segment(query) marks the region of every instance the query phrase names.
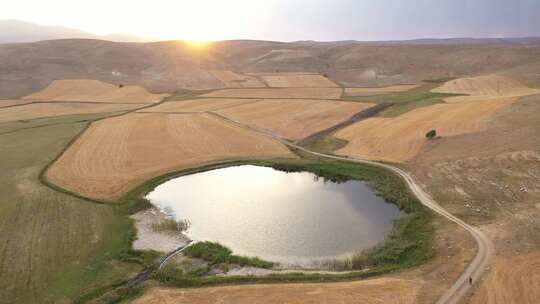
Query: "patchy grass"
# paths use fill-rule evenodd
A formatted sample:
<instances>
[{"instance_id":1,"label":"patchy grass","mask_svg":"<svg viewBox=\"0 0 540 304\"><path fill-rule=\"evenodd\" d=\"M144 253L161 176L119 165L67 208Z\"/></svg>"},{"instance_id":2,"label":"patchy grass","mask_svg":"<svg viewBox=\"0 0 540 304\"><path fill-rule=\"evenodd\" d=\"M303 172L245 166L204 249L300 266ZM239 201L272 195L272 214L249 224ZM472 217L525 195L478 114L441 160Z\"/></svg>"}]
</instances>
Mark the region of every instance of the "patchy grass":
<instances>
[{"instance_id":1,"label":"patchy grass","mask_svg":"<svg viewBox=\"0 0 540 304\"><path fill-rule=\"evenodd\" d=\"M310 150L319 152L327 154L331 154L335 151L346 146L348 142L347 140L340 139L333 136L334 134L324 135L314 139L314 140L304 143L301 145Z\"/></svg>"},{"instance_id":2,"label":"patchy grass","mask_svg":"<svg viewBox=\"0 0 540 304\"><path fill-rule=\"evenodd\" d=\"M362 102L369 102L381 104L382 103L388 103L393 105L376 115L382 117L395 117L415 109L418 108L444 102L444 98L455 96L461 96L461 94L451 94L430 92L430 90L439 85L438 81L409 91L395 93L384 94L369 96L346 96L341 98L344 100Z\"/></svg>"},{"instance_id":3,"label":"patchy grass","mask_svg":"<svg viewBox=\"0 0 540 304\"><path fill-rule=\"evenodd\" d=\"M397 270L391 267L372 269L374 270L349 272L341 274L308 274L300 273L272 274L265 276L206 276L202 277L196 274L190 274L173 267L165 267L153 274L152 278L160 282L165 285L175 287L203 287L221 285L264 283L299 283L316 282L320 283L327 282L336 282L363 279L388 273Z\"/></svg>"},{"instance_id":4,"label":"patchy grass","mask_svg":"<svg viewBox=\"0 0 540 304\"><path fill-rule=\"evenodd\" d=\"M256 257L248 257L233 255L230 249L218 243L205 241L197 243L188 247L184 250L184 254L189 257L198 258L210 262L211 265L222 264L236 264L242 266L251 266L261 268L266 268L268 269L273 267L274 263L262 260Z\"/></svg>"},{"instance_id":5,"label":"patchy grass","mask_svg":"<svg viewBox=\"0 0 540 304\"><path fill-rule=\"evenodd\" d=\"M177 232L181 233L187 231L191 225L191 223L187 220L177 220L170 218L166 218L168 219L162 219L160 222L152 224L152 229L155 231L159 232L168 231Z\"/></svg>"}]
</instances>

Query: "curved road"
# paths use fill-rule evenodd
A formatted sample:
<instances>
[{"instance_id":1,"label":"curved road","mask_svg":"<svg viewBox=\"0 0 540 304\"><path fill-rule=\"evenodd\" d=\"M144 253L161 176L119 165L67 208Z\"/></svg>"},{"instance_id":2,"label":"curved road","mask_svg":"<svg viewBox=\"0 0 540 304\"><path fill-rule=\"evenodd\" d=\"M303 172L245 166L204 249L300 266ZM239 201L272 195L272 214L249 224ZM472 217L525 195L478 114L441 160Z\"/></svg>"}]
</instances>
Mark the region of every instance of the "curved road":
<instances>
[{"instance_id":1,"label":"curved road","mask_svg":"<svg viewBox=\"0 0 540 304\"><path fill-rule=\"evenodd\" d=\"M272 138L288 146L302 151L309 154L324 158L344 161L372 165L387 169L397 174L403 178L412 192L417 196L421 203L435 212L460 226L469 232L475 240L478 248L476 256L456 281L441 297L435 304L454 304L460 301L472 287L468 280L472 277L473 283L478 282L486 268L489 260L493 252L493 245L490 239L486 236L478 229L470 225L448 212L434 201L414 180L409 173L399 168L386 164L378 162L347 157L343 157L315 152L295 144L273 133L250 126L244 124L225 116L211 112L210 113L238 126L248 129Z\"/></svg>"}]
</instances>

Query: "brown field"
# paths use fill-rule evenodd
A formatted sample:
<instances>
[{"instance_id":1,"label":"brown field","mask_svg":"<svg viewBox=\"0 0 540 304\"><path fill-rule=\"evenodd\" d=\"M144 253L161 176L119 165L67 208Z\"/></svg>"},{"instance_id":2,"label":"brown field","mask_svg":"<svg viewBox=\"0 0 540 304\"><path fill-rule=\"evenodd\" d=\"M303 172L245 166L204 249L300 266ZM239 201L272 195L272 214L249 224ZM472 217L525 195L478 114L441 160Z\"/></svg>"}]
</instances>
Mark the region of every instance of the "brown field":
<instances>
[{"instance_id":1,"label":"brown field","mask_svg":"<svg viewBox=\"0 0 540 304\"><path fill-rule=\"evenodd\" d=\"M449 104L438 104L413 110L394 118L384 118L378 117L366 119L341 130L336 133L336 137L350 141L345 147L337 151L338 154L364 158L397 162L403 162L415 156L428 141L425 137L426 132L432 129L436 129L438 136L447 137L484 130L492 115L499 110L506 108L518 99L513 97L484 101Z\"/></svg>"},{"instance_id":2,"label":"brown field","mask_svg":"<svg viewBox=\"0 0 540 304\"><path fill-rule=\"evenodd\" d=\"M225 89L216 91L203 95L205 97L215 97L238 98L295 98L318 99L336 99L341 97L342 92L341 88L276 88L272 89L268 88L269 89Z\"/></svg>"},{"instance_id":3,"label":"brown field","mask_svg":"<svg viewBox=\"0 0 540 304\"><path fill-rule=\"evenodd\" d=\"M93 124L49 169L47 176L50 181L64 188L89 197L105 200L116 199L136 185L155 176L213 161L243 158L292 157L290 151L279 143L246 130L229 124L218 118L205 114L133 114L107 119Z\"/></svg>"},{"instance_id":4,"label":"brown field","mask_svg":"<svg viewBox=\"0 0 540 304\"><path fill-rule=\"evenodd\" d=\"M317 100L293 100L281 99L279 100L266 100L225 109L217 112L223 115L231 118L242 123L250 125L260 129L265 129L284 137L291 139L300 139L322 130L326 129L348 119L353 115L374 105L367 103L345 102Z\"/></svg>"},{"instance_id":5,"label":"brown field","mask_svg":"<svg viewBox=\"0 0 540 304\"><path fill-rule=\"evenodd\" d=\"M537 303L540 298L540 252L507 258L499 257L495 258L492 268L476 294L471 299L471 304L510 304Z\"/></svg>"},{"instance_id":6,"label":"brown field","mask_svg":"<svg viewBox=\"0 0 540 304\"><path fill-rule=\"evenodd\" d=\"M33 100L56 101L94 102L125 103L153 103L161 101L167 94L154 94L150 93L145 89L139 86L124 86L122 89L115 85L95 80L55 80L47 87L40 91L24 97L22 99Z\"/></svg>"},{"instance_id":7,"label":"brown field","mask_svg":"<svg viewBox=\"0 0 540 304\"><path fill-rule=\"evenodd\" d=\"M206 98L202 99L198 99L175 101L166 102L156 106L141 110L140 112L153 113L151 112L172 113L179 113L202 112L217 110L221 109L258 101L257 99L240 99L212 98Z\"/></svg>"},{"instance_id":8,"label":"brown field","mask_svg":"<svg viewBox=\"0 0 540 304\"><path fill-rule=\"evenodd\" d=\"M493 74L489 75L474 77L462 78L446 82L445 84L432 90L432 92L441 93L464 94L471 96L462 96L450 97L445 100L448 102L458 102L484 100L489 98L508 97L516 97L536 94L540 93L540 90L536 89L532 89L511 78L498 75Z\"/></svg>"},{"instance_id":9,"label":"brown field","mask_svg":"<svg viewBox=\"0 0 540 304\"><path fill-rule=\"evenodd\" d=\"M6 100L0 100L0 108L4 107L8 107L16 105L22 105L30 103L31 101L26 100L14 99L8 99Z\"/></svg>"},{"instance_id":10,"label":"brown field","mask_svg":"<svg viewBox=\"0 0 540 304\"><path fill-rule=\"evenodd\" d=\"M245 303L276 304L287 303L292 304L325 303L329 304L338 303L352 303L375 304L383 303L390 304L402 304L415 303L415 299L420 287L420 283L410 280L385 278L363 281L320 284L288 284L233 286L192 289L180 289L158 288L152 289L133 302L137 304L157 304L188 303L201 304L220 303L224 304L229 303L241 304Z\"/></svg>"},{"instance_id":11,"label":"brown field","mask_svg":"<svg viewBox=\"0 0 540 304\"><path fill-rule=\"evenodd\" d=\"M213 75L221 81L228 88L242 88L263 87L267 86L256 78L248 75L239 74L231 71L223 70L212 70L211 73Z\"/></svg>"},{"instance_id":12,"label":"brown field","mask_svg":"<svg viewBox=\"0 0 540 304\"><path fill-rule=\"evenodd\" d=\"M0 108L0 123L4 122L22 120L27 120L39 118L66 115L89 113L103 113L127 110L143 106L142 104L97 104L93 103L89 104L81 103L34 103L15 107Z\"/></svg>"},{"instance_id":13,"label":"brown field","mask_svg":"<svg viewBox=\"0 0 540 304\"><path fill-rule=\"evenodd\" d=\"M298 87L339 87L329 79L321 75L317 74L284 74L275 74L266 74L261 76L267 84L271 87L281 88Z\"/></svg>"},{"instance_id":14,"label":"brown field","mask_svg":"<svg viewBox=\"0 0 540 304\"><path fill-rule=\"evenodd\" d=\"M354 88L345 88L345 95L350 96L367 96L384 94L391 93L396 93L403 92L411 90L420 86L415 84L405 84L401 85L397 85L382 87L376 87Z\"/></svg>"}]
</instances>

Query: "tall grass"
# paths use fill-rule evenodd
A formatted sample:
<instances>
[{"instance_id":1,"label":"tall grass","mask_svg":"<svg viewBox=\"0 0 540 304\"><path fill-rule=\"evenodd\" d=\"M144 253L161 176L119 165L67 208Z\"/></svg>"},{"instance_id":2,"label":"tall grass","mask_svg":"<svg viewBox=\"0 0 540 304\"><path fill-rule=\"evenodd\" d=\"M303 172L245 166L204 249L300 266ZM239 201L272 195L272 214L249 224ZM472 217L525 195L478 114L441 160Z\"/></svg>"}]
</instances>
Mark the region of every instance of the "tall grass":
<instances>
[{"instance_id":1,"label":"tall grass","mask_svg":"<svg viewBox=\"0 0 540 304\"><path fill-rule=\"evenodd\" d=\"M191 224L189 220L185 219L181 220L177 220L170 218L166 218L168 219L163 219L156 223L153 223L151 227L155 231L159 232L168 231L177 232L181 233L186 231L190 228Z\"/></svg>"},{"instance_id":2,"label":"tall grass","mask_svg":"<svg viewBox=\"0 0 540 304\"><path fill-rule=\"evenodd\" d=\"M261 268L266 268L268 269L273 267L274 263L262 260L256 257L249 257L234 255L230 249L218 243L205 241L207 242L200 242L188 247L184 251L185 255L195 258L199 258L209 262L213 265L218 264L237 264L241 266L251 266Z\"/></svg>"}]
</instances>

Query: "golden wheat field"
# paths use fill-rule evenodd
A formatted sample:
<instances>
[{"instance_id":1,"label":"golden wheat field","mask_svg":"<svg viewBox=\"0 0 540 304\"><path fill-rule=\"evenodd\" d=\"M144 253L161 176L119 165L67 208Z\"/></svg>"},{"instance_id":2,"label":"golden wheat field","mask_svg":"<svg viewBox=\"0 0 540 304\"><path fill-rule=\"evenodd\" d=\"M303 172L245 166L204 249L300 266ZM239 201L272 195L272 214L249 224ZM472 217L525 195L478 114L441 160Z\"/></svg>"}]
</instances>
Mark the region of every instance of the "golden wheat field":
<instances>
[{"instance_id":1,"label":"golden wheat field","mask_svg":"<svg viewBox=\"0 0 540 304\"><path fill-rule=\"evenodd\" d=\"M535 94L540 94L540 90L530 88L511 78L499 75L492 74L483 76L462 78L449 81L439 87L432 89L432 92L439 93L464 94L469 96L461 96L451 97L444 99L448 102L459 102L485 100L493 98L510 97L517 97Z\"/></svg>"},{"instance_id":2,"label":"golden wheat field","mask_svg":"<svg viewBox=\"0 0 540 304\"><path fill-rule=\"evenodd\" d=\"M349 141L345 147L337 151L338 154L370 159L398 162L403 162L415 156L426 142L425 133L434 128L439 136L446 137L480 131L486 128L491 116L496 112L514 103L518 98L508 97L494 100L449 104L438 104L413 110L393 118L374 117L356 123L338 131L336 137Z\"/></svg>"},{"instance_id":3,"label":"golden wheat field","mask_svg":"<svg viewBox=\"0 0 540 304\"><path fill-rule=\"evenodd\" d=\"M48 170L47 177L50 181L64 188L92 198L107 200L117 199L136 185L148 179L168 172L219 160L279 157L292 157L290 151L280 143L228 123L216 117L206 114L147 114L133 113L128 115L103 120L93 124L85 132Z\"/></svg>"},{"instance_id":4,"label":"golden wheat field","mask_svg":"<svg viewBox=\"0 0 540 304\"><path fill-rule=\"evenodd\" d=\"M262 89L255 88L253 89L229 89L219 90L203 95L203 97L214 97L237 98L294 98L317 99L336 99L341 97L342 93L342 88L260 88Z\"/></svg>"},{"instance_id":5,"label":"golden wheat field","mask_svg":"<svg viewBox=\"0 0 540 304\"><path fill-rule=\"evenodd\" d=\"M386 278L362 281L319 284L310 283L300 284L245 285L190 289L155 288L150 290L143 296L133 302L137 304L155 304L190 303L199 304L222 303L249 304L253 303L268 304L276 304L287 303L294 304L337 303L350 304L354 303L375 304L383 303L390 304L413 304L420 289L420 283L410 280Z\"/></svg>"},{"instance_id":6,"label":"golden wheat field","mask_svg":"<svg viewBox=\"0 0 540 304\"><path fill-rule=\"evenodd\" d=\"M197 99L174 101L165 102L156 106L141 110L138 112L157 113L179 113L202 112L218 110L258 101L258 99L241 99L229 98L231 99L223 98L201 98Z\"/></svg>"},{"instance_id":7,"label":"golden wheat field","mask_svg":"<svg viewBox=\"0 0 540 304\"><path fill-rule=\"evenodd\" d=\"M491 270L487 275L477 293L476 292L471 301L472 304L508 304L535 303L540 297L540 289L538 287L540 283L540 252L531 253L512 257L496 257Z\"/></svg>"},{"instance_id":8,"label":"golden wheat field","mask_svg":"<svg viewBox=\"0 0 540 304\"><path fill-rule=\"evenodd\" d=\"M106 104L84 103L33 103L14 107L0 108L0 122L4 122L22 120L27 120L39 118L66 115L89 113L104 113L128 110L143 106L145 104Z\"/></svg>"},{"instance_id":9,"label":"golden wheat field","mask_svg":"<svg viewBox=\"0 0 540 304\"><path fill-rule=\"evenodd\" d=\"M260 129L264 129L286 138L293 139L300 139L322 130L326 129L346 120L355 114L374 105L367 103L345 102L325 100L297 100L279 99L277 100L265 100L224 109L216 112L237 121Z\"/></svg>"},{"instance_id":10,"label":"golden wheat field","mask_svg":"<svg viewBox=\"0 0 540 304\"><path fill-rule=\"evenodd\" d=\"M114 85L96 80L78 79L76 80L55 80L47 87L40 91L24 97L23 99L31 100L52 101L96 102L123 103L153 103L161 101L168 94L152 94L145 89L139 86L124 86Z\"/></svg>"}]
</instances>

